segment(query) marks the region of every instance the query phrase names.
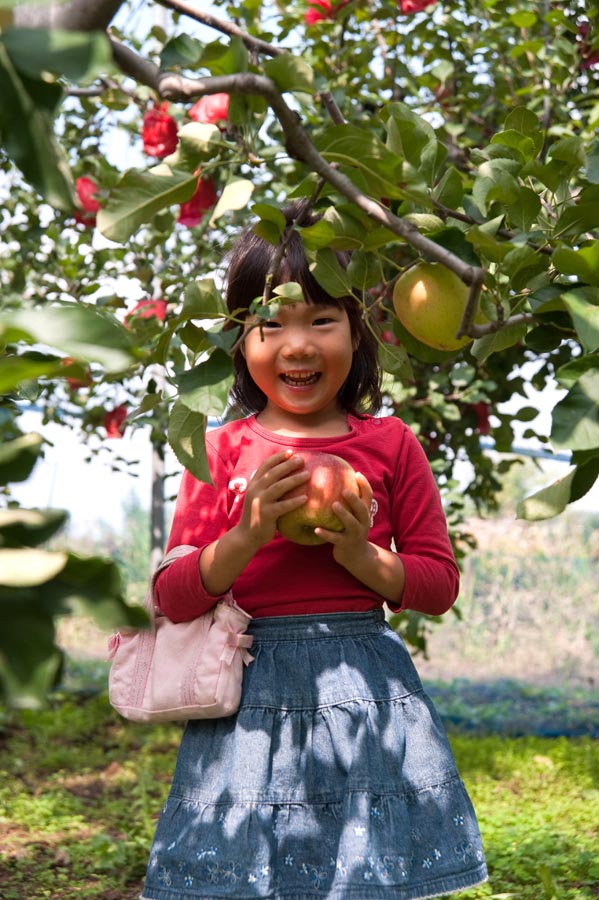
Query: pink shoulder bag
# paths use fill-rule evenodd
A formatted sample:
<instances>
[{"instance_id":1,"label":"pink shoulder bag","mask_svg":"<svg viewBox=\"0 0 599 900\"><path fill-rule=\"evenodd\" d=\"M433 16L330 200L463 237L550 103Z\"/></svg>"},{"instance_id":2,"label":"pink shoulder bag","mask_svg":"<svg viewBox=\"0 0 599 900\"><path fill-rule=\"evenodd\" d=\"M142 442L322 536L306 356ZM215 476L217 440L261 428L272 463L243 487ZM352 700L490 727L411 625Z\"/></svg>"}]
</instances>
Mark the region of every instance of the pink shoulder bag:
<instances>
[{"instance_id":1,"label":"pink shoulder bag","mask_svg":"<svg viewBox=\"0 0 599 900\"><path fill-rule=\"evenodd\" d=\"M204 615L187 622L173 623L155 607L153 590L157 575L172 561L198 548L186 545L171 549L154 573L145 603L151 622L148 629L124 630L113 634L109 642L109 702L123 717L136 722L158 722L230 716L236 712L240 702L244 664L248 664L253 660L248 651L254 638L245 634L252 617L236 604L230 592Z\"/></svg>"}]
</instances>

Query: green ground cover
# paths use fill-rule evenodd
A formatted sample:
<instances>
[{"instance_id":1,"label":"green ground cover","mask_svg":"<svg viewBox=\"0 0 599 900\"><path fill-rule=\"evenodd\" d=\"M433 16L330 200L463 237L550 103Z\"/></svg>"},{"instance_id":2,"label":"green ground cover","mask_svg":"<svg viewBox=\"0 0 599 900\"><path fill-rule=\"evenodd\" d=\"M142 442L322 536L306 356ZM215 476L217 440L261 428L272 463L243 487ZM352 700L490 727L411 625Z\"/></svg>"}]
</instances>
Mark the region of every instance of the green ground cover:
<instances>
[{"instance_id":1,"label":"green ground cover","mask_svg":"<svg viewBox=\"0 0 599 900\"><path fill-rule=\"evenodd\" d=\"M71 672L71 687L47 711L5 714L0 721L0 891L3 900L132 900L138 896L157 815L167 792L180 735L179 726L147 727L128 724L109 708L105 691L77 691L77 672ZM599 896L599 747L593 735L599 733L599 698L595 692L579 690L571 699L569 713L567 696L554 689L548 692L505 682L493 688L458 681L452 684L433 683L430 688L449 729L458 764L478 812L491 874L488 884L460 895L465 900L596 900ZM566 734L550 737L533 734L512 735L515 714L546 729L551 718L555 735L561 721ZM89 670L81 683L90 684Z\"/></svg>"}]
</instances>

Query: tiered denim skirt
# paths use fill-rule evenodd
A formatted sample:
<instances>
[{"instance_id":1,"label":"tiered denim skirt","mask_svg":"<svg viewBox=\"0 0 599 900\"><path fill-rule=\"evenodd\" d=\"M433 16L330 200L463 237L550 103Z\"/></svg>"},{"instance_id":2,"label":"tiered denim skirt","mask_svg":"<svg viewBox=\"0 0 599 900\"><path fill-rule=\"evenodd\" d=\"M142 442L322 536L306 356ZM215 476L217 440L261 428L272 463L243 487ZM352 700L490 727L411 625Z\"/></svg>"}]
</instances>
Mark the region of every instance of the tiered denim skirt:
<instances>
[{"instance_id":1,"label":"tiered denim skirt","mask_svg":"<svg viewBox=\"0 0 599 900\"><path fill-rule=\"evenodd\" d=\"M218 900L222 898L284 900L412 900L456 892L486 880L487 872L477 822L442 726L400 637L387 624L381 609L374 612L262 618L252 622L254 662L246 669L240 712L228 718L190 722L185 728L171 790L157 826L142 897L148 900Z\"/></svg>"}]
</instances>

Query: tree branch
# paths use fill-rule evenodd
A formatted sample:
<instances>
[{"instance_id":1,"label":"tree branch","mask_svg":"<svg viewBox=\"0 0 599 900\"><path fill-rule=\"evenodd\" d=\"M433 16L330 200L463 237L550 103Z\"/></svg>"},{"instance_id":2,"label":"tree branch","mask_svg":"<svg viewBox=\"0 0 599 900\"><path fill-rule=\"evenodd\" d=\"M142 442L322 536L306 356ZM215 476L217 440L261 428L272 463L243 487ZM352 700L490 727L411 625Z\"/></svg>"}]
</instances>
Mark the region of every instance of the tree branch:
<instances>
[{"instance_id":1,"label":"tree branch","mask_svg":"<svg viewBox=\"0 0 599 900\"><path fill-rule=\"evenodd\" d=\"M122 5L123 0L70 0L71 2L28 5L16 5L13 10L13 20L16 27L28 28L51 29L74 31L93 31L106 29Z\"/></svg>"},{"instance_id":2,"label":"tree branch","mask_svg":"<svg viewBox=\"0 0 599 900\"><path fill-rule=\"evenodd\" d=\"M276 56L288 52L284 50L258 38L253 37L233 23L218 18L202 11L181 0L155 0L158 4L170 10L186 16L215 30L233 37L239 37L248 49L270 56Z\"/></svg>"}]
</instances>

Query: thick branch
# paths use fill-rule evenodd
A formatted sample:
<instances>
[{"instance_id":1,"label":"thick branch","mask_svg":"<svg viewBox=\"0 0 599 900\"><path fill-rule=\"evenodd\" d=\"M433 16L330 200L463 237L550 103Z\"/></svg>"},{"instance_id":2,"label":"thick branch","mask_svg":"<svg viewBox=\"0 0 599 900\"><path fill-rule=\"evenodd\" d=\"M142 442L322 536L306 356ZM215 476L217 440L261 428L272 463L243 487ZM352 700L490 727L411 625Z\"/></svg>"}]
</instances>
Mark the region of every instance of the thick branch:
<instances>
[{"instance_id":1,"label":"thick branch","mask_svg":"<svg viewBox=\"0 0 599 900\"><path fill-rule=\"evenodd\" d=\"M130 76L137 82L145 85L159 92L160 77L164 73L152 62L143 57L133 50L111 36L109 36L114 60L119 69L126 75Z\"/></svg>"},{"instance_id":2,"label":"thick branch","mask_svg":"<svg viewBox=\"0 0 599 900\"><path fill-rule=\"evenodd\" d=\"M464 329L462 324L457 334L457 338L467 335L474 338L478 338L495 333L509 326L532 323L536 321L535 316L530 313L522 313L513 315L504 321L491 322L484 324L471 324L468 329Z\"/></svg>"},{"instance_id":3,"label":"thick branch","mask_svg":"<svg viewBox=\"0 0 599 900\"><path fill-rule=\"evenodd\" d=\"M123 4L123 0L70 0L70 2L60 3L25 5L15 5L13 12L15 26L25 28L36 28L55 29L73 31L86 31L105 30Z\"/></svg>"}]
</instances>

